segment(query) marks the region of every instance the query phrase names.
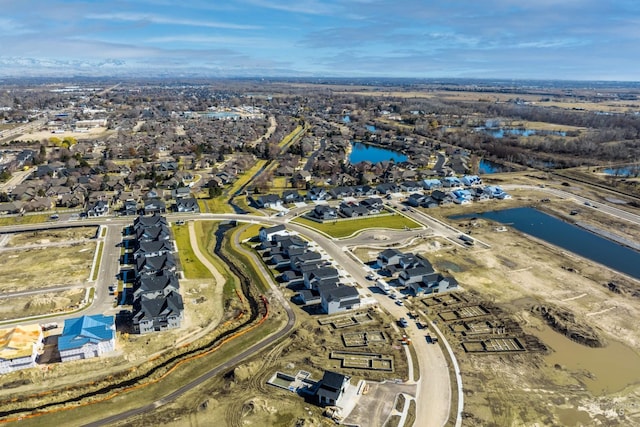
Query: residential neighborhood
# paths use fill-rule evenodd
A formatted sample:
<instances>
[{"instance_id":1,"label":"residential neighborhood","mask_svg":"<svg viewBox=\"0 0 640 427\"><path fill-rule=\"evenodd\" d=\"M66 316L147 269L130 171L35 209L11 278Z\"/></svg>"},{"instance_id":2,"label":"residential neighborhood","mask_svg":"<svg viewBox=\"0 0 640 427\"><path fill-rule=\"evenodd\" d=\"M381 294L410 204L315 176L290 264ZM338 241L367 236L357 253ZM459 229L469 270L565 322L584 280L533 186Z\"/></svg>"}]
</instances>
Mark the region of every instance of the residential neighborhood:
<instances>
[{"instance_id":1,"label":"residential neighborhood","mask_svg":"<svg viewBox=\"0 0 640 427\"><path fill-rule=\"evenodd\" d=\"M640 372L634 345L639 334L624 321L640 313L634 299L637 277L637 166L633 156L638 127L634 92L620 87L509 82L342 79L200 79L187 75L172 79L5 80L0 83L0 273L3 278L0 341L0 421L57 424L62 419L89 425L105 423L205 424L221 420L230 425L318 425L330 422L348 425L553 425L630 424L638 418L632 404ZM596 351L625 367L624 375L597 361ZM561 383L564 400L548 406L548 396L557 394Z\"/></svg>"}]
</instances>

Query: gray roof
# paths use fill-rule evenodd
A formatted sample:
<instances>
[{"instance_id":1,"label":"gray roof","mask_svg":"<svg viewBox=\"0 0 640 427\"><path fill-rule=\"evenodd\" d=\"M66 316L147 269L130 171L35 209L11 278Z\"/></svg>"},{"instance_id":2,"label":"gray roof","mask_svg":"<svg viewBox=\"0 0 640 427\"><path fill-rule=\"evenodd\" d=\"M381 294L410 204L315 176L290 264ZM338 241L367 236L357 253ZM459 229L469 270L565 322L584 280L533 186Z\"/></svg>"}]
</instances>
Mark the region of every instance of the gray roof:
<instances>
[{"instance_id":1,"label":"gray roof","mask_svg":"<svg viewBox=\"0 0 640 427\"><path fill-rule=\"evenodd\" d=\"M351 286L342 285L338 285L336 288L328 290L326 294L326 301L339 301L341 300L357 298L359 294L356 288Z\"/></svg>"},{"instance_id":2,"label":"gray roof","mask_svg":"<svg viewBox=\"0 0 640 427\"><path fill-rule=\"evenodd\" d=\"M321 387L325 389L335 391L340 390L343 384L349 377L332 371L325 371L323 377L321 381Z\"/></svg>"}]
</instances>

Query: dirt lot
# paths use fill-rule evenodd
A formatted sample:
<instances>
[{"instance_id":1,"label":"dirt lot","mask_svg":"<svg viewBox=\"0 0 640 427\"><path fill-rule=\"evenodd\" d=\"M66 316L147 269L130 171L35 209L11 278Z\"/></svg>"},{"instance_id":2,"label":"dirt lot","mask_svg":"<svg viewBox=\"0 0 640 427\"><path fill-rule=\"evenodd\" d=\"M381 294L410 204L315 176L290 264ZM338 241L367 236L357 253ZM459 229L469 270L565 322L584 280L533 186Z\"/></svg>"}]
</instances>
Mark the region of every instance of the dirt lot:
<instances>
[{"instance_id":1,"label":"dirt lot","mask_svg":"<svg viewBox=\"0 0 640 427\"><path fill-rule=\"evenodd\" d=\"M58 286L83 284L88 280L96 246L95 241L85 241L71 244L50 243L29 249L21 249L2 252L3 261L0 267L0 292L13 292Z\"/></svg>"},{"instance_id":2,"label":"dirt lot","mask_svg":"<svg viewBox=\"0 0 640 427\"><path fill-rule=\"evenodd\" d=\"M86 288L79 288L60 292L40 294L36 296L31 295L18 297L13 297L9 299L0 298L0 320L6 320L48 314L75 309L81 307L81 302L86 296Z\"/></svg>"},{"instance_id":3,"label":"dirt lot","mask_svg":"<svg viewBox=\"0 0 640 427\"><path fill-rule=\"evenodd\" d=\"M58 229L44 230L40 230L32 232L10 234L4 235L3 243L0 247L17 247L35 245L60 244L66 244L70 241L85 240L96 237L97 227L80 227L76 228Z\"/></svg>"},{"instance_id":4,"label":"dirt lot","mask_svg":"<svg viewBox=\"0 0 640 427\"><path fill-rule=\"evenodd\" d=\"M20 141L29 141L33 140L40 141L44 139L47 140L53 137L63 139L66 137L72 137L78 139L91 139L104 138L116 132L103 127L99 127L97 128L92 128L85 132L80 132L66 131L62 133L53 133L50 131L45 130L27 133L13 139Z\"/></svg>"}]
</instances>

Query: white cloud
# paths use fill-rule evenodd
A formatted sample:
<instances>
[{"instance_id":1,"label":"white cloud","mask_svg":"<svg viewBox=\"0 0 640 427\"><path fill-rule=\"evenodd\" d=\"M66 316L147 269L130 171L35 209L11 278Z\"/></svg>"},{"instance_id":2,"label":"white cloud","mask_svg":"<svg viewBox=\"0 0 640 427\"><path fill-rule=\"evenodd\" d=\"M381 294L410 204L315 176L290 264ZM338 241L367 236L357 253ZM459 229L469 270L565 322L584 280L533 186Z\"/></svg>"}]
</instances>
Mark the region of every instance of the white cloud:
<instances>
[{"instance_id":1,"label":"white cloud","mask_svg":"<svg viewBox=\"0 0 640 427\"><path fill-rule=\"evenodd\" d=\"M243 0L247 3L262 8L282 11L292 13L297 13L313 15L335 15L338 11L336 7L329 1L304 0L296 1L284 0L280 1L276 0Z\"/></svg>"},{"instance_id":2,"label":"white cloud","mask_svg":"<svg viewBox=\"0 0 640 427\"><path fill-rule=\"evenodd\" d=\"M35 31L29 28L28 28L22 24L12 19L0 17L0 35L16 35L27 34Z\"/></svg>"},{"instance_id":3,"label":"white cloud","mask_svg":"<svg viewBox=\"0 0 640 427\"><path fill-rule=\"evenodd\" d=\"M88 14L85 18L95 20L115 21L136 22L146 22L155 24L188 26L240 30L252 30L261 29L262 26L237 24L223 22L209 21L211 20L203 21L190 19L178 18L142 13L106 13L104 14Z\"/></svg>"}]
</instances>

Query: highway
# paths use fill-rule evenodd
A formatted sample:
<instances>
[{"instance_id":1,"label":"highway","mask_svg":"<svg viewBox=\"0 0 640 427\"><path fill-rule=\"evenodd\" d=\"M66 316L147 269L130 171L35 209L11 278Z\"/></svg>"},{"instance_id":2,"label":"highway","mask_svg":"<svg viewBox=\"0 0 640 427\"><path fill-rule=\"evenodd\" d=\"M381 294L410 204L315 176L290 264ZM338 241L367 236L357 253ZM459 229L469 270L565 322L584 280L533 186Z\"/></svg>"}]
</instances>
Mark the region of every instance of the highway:
<instances>
[{"instance_id":1,"label":"highway","mask_svg":"<svg viewBox=\"0 0 640 427\"><path fill-rule=\"evenodd\" d=\"M20 126L10 129L5 130L0 132L0 140L9 140L9 138L22 135L31 132L40 128L45 125L47 121L46 117L44 118L38 119ZM45 113L38 113L39 117Z\"/></svg>"}]
</instances>

